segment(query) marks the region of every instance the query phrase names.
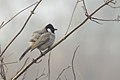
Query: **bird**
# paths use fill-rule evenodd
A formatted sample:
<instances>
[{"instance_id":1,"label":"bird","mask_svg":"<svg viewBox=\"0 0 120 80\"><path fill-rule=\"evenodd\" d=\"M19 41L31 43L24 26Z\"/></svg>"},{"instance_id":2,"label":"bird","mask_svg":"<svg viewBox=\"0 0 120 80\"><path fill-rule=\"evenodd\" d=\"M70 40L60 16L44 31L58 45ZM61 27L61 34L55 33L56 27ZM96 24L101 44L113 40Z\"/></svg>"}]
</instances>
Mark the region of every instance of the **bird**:
<instances>
[{"instance_id":1,"label":"bird","mask_svg":"<svg viewBox=\"0 0 120 80\"><path fill-rule=\"evenodd\" d=\"M46 27L41 30L38 30L34 32L33 33L31 37L30 38L29 43L30 45L29 46L24 52L19 59L19 60L23 60L21 59L30 51L32 51L37 48L41 53L42 56L42 51L46 50L44 49L49 49L53 44L55 40L55 31L58 30L54 28L52 24L49 24L45 26Z\"/></svg>"}]
</instances>

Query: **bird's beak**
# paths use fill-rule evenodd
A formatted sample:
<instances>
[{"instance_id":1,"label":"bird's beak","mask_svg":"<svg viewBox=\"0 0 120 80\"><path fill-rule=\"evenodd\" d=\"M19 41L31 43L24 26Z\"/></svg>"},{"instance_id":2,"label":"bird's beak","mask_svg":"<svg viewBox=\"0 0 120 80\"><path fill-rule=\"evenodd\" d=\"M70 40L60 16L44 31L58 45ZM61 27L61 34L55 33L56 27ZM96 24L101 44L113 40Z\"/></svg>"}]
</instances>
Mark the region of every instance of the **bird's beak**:
<instances>
[{"instance_id":1,"label":"bird's beak","mask_svg":"<svg viewBox=\"0 0 120 80\"><path fill-rule=\"evenodd\" d=\"M56 31L58 29L53 29Z\"/></svg>"}]
</instances>

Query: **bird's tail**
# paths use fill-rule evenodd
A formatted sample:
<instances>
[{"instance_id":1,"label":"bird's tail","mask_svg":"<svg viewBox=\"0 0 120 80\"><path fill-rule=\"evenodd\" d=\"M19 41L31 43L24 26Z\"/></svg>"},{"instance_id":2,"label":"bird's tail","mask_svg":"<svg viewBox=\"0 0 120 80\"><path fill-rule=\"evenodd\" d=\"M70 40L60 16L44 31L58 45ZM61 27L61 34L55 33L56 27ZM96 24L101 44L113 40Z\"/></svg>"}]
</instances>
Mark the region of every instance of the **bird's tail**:
<instances>
[{"instance_id":1,"label":"bird's tail","mask_svg":"<svg viewBox=\"0 0 120 80\"><path fill-rule=\"evenodd\" d=\"M31 47L27 48L27 49L22 55L19 59L19 61L24 57L27 52L32 48Z\"/></svg>"}]
</instances>

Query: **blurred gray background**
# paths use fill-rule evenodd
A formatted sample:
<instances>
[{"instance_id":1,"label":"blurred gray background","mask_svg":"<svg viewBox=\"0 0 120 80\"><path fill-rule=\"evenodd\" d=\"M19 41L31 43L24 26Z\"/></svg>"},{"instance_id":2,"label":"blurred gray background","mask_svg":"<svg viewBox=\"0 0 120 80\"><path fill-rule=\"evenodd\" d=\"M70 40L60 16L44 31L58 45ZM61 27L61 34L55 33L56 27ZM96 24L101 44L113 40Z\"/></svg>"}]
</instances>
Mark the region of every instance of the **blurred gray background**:
<instances>
[{"instance_id":1,"label":"blurred gray background","mask_svg":"<svg viewBox=\"0 0 120 80\"><path fill-rule=\"evenodd\" d=\"M55 80L60 73L62 69L66 68L67 66L71 65L72 56L77 46L80 45L79 49L77 51L76 56L74 61L74 65L77 78L77 80L120 80L120 23L118 22L101 22L102 24L101 25L96 23L89 20L84 24L84 25L68 38L58 46L51 51L52 55L51 56L51 80ZM33 31L44 28L44 26L48 24L48 23L52 23L58 30L56 33L56 41L54 42L57 42L64 36L68 26L72 13L74 7L77 0L42 0L42 1L32 17L21 34L20 35L12 44L5 53L4 58L5 56L5 62L9 62L18 61L19 58L28 46L28 42L29 38ZM0 43L2 46L2 51L6 46L21 28L33 8L34 7L32 7L22 13L5 26L4 28L0 29ZM8 20L21 10L33 3L37 1L35 0L0 0L0 22L1 24L3 20L4 21L6 22ZM48 53L46 56L42 58L43 60L41 63L33 65L30 69L28 69L25 80L34 80L38 71L39 71L39 75L41 74L45 67L45 72L47 75L48 70L47 69L47 65ZM28 63L34 58L35 58L40 55L39 51L37 49L25 56L24 60L15 64L9 65L7 65L8 69L7 76L8 79L15 75L16 71L18 71L23 64L26 58L30 57ZM102 18L107 19L115 19L120 13L120 9L114 9L107 6L106 6L94 15L94 17ZM86 18L84 14L84 12L82 8L82 2L80 2L77 7L73 18L72 24L69 30L70 31L71 30L79 24ZM91 13L103 3L103 0L85 0L89 13ZM64 76L66 76L68 80L73 80L71 69L69 69L65 71L61 77L62 80L66 80ZM43 77L39 80L46 80L48 79ZM120 4L119 0L116 1L118 1L117 5L120 5ZM21 80L22 76L18 79Z\"/></svg>"}]
</instances>

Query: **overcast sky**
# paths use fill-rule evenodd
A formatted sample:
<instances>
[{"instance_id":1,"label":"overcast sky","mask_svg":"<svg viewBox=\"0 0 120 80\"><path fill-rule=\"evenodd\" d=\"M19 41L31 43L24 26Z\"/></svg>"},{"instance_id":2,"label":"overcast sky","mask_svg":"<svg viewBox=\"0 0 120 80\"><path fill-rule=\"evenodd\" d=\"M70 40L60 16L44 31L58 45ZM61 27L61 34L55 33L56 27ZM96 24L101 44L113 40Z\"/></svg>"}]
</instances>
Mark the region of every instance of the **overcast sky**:
<instances>
[{"instance_id":1,"label":"overcast sky","mask_svg":"<svg viewBox=\"0 0 120 80\"><path fill-rule=\"evenodd\" d=\"M98 24L92 21L88 20L83 26L74 33L58 46L52 50L51 61L51 80L55 80L62 69L67 67L67 66L71 65L71 60L75 49L79 44L79 48L76 54L74 64L77 77L77 80L119 80L120 78L120 23L118 22L99 22L102 24ZM50 23L54 25L54 27L58 29L56 33L56 41L54 42L58 42L64 35L67 29L72 13L74 7L76 2L76 0L42 0L42 1L36 10L35 13L30 20L23 31L12 44L5 53L5 62L9 62L18 61L18 60L21 55L29 45L28 44L29 38L33 31L44 28L44 26ZM0 43L2 46L2 51L15 35L21 28L25 22L30 13L30 11L34 8L32 7L22 13L5 26L1 29L0 30ZM36 2L37 0L0 0L0 22L1 24L4 20L6 22L7 21L17 13L26 7ZM33 65L27 72L25 80L34 80L36 76L38 69L39 71L39 75L41 74L45 67L45 72L47 75L47 65L48 53L46 56L42 58L43 60L41 63ZM32 52L29 52L26 56L23 61L16 63L18 64L7 65L8 67L8 71L7 73L8 79L12 77L19 68L23 65L24 61L27 57L31 57L28 63L34 58L40 55L39 51L37 49ZM107 6L108 7L105 7L99 11L93 16L96 17L106 19L115 19L119 14L120 16L120 9L114 9ZM82 22L85 18L82 2L80 2L77 6L72 22L69 32L71 30ZM91 13L102 4L103 4L103 0L88 0L90 1L85 0L87 7L89 13ZM65 72L61 77L62 80L65 80L64 74L68 79L69 80L73 80L71 69L69 69L65 71ZM117 6L118 5L120 5L120 4L119 0L117 0L118 2ZM43 80L47 80L47 78L42 78ZM21 77L17 80L21 80L22 77Z\"/></svg>"}]
</instances>

